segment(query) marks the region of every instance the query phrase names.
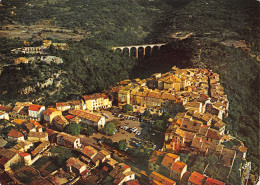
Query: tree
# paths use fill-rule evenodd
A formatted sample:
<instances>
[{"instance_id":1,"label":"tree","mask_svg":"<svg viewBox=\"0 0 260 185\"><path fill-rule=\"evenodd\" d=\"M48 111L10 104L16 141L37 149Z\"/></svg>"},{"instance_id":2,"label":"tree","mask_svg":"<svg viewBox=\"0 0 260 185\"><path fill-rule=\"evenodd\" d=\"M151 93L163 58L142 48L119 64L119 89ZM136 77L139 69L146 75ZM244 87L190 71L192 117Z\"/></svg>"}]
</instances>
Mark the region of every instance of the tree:
<instances>
[{"instance_id":1,"label":"tree","mask_svg":"<svg viewBox=\"0 0 260 185\"><path fill-rule=\"evenodd\" d=\"M121 150L125 150L127 148L128 144L126 141L127 140L120 140L119 143L119 149Z\"/></svg>"},{"instance_id":2,"label":"tree","mask_svg":"<svg viewBox=\"0 0 260 185\"><path fill-rule=\"evenodd\" d=\"M163 120L156 120L156 121L152 126L152 128L157 130L162 131L164 128L164 124Z\"/></svg>"},{"instance_id":3,"label":"tree","mask_svg":"<svg viewBox=\"0 0 260 185\"><path fill-rule=\"evenodd\" d=\"M82 123L81 126L81 133L87 135L85 136L90 136L94 134L96 132L95 128L92 127L85 123Z\"/></svg>"},{"instance_id":4,"label":"tree","mask_svg":"<svg viewBox=\"0 0 260 185\"><path fill-rule=\"evenodd\" d=\"M106 123L103 129L103 132L108 135L112 135L115 134L116 131L116 127L114 123L113 122L109 122L107 123Z\"/></svg>"},{"instance_id":5,"label":"tree","mask_svg":"<svg viewBox=\"0 0 260 185\"><path fill-rule=\"evenodd\" d=\"M144 113L145 118L146 117L150 117L151 115L150 111L146 109Z\"/></svg>"},{"instance_id":6,"label":"tree","mask_svg":"<svg viewBox=\"0 0 260 185\"><path fill-rule=\"evenodd\" d=\"M79 135L80 133L81 127L82 126L76 123L70 123L70 124L66 126L65 131L66 133L74 135Z\"/></svg>"},{"instance_id":7,"label":"tree","mask_svg":"<svg viewBox=\"0 0 260 185\"><path fill-rule=\"evenodd\" d=\"M132 105L128 104L127 104L123 106L122 109L123 112L126 113L130 111L133 111L133 109Z\"/></svg>"},{"instance_id":8,"label":"tree","mask_svg":"<svg viewBox=\"0 0 260 185\"><path fill-rule=\"evenodd\" d=\"M111 122L115 124L116 126L120 126L121 123L120 122L118 119L114 119L109 122Z\"/></svg>"}]
</instances>

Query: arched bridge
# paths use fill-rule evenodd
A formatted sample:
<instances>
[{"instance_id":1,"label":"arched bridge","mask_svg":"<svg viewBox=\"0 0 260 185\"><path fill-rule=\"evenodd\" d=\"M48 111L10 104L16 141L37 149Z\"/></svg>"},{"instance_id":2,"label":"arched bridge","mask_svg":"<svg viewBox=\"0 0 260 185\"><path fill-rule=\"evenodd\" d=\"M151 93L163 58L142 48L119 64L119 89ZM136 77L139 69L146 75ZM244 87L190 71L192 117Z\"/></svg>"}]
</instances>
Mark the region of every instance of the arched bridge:
<instances>
[{"instance_id":1,"label":"arched bridge","mask_svg":"<svg viewBox=\"0 0 260 185\"><path fill-rule=\"evenodd\" d=\"M150 55L152 52L154 47L158 47L158 51L160 48L160 47L166 45L166 43L162 43L158 44L152 44L140 45L124 46L112 47L112 48L115 52L118 48L122 53L124 49L128 49L127 50L130 57L131 51L132 50L130 49L135 48L136 52L136 58L138 58L138 50L139 48L143 48L143 56L147 55L146 54L146 48L150 48Z\"/></svg>"}]
</instances>

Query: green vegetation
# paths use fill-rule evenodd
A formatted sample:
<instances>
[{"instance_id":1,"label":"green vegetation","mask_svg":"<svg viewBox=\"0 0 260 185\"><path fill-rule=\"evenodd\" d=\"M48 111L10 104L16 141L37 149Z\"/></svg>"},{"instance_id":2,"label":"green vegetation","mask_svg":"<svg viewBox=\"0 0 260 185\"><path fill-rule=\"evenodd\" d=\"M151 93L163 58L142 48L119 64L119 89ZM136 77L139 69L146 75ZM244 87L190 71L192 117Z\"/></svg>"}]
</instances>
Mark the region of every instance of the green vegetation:
<instances>
[{"instance_id":1,"label":"green vegetation","mask_svg":"<svg viewBox=\"0 0 260 185\"><path fill-rule=\"evenodd\" d=\"M82 94L87 94L101 91L118 81L130 78L145 78L156 72L165 72L170 70L173 65L183 68L192 67L199 67L211 69L215 72L220 74L220 79L230 102L229 117L224 120L232 135L243 141L248 148L247 159L252 162L252 172L258 177L259 169L258 131L259 73L259 64L253 55L259 55L260 46L258 41L259 25L259 2L252 0L217 0L158 0L152 1L142 0L120 1L116 0L110 1L89 1L77 0L72 2L59 0L41 1L1 0L4 6L0 6L1 17L0 21L2 25L15 21L24 25L34 24L45 19L50 19L51 24L56 24L60 26L71 28L76 32L81 28L89 31L88 37L80 42L66 41L71 49L67 51L57 51L52 49L52 53L61 57L64 61L62 65L40 63L22 64L15 66L4 67L0 77L0 103L8 103L18 101L33 101L49 105L59 101L73 99ZM110 46L134 44L157 43L170 42L167 46L162 47L159 51L155 49L152 55L137 60L123 53L109 51ZM0 65L10 64L15 55L10 54L9 50L23 46L20 39L2 39L0 41ZM248 48L244 50L237 48L225 46L220 42L225 41L235 41L244 39ZM44 82L49 78L54 78L54 83L47 87L40 87L35 84ZM193 32L193 36L183 40L169 38L176 32L178 37L184 36L188 33ZM159 130L165 130L167 124L165 120L156 122L155 127ZM33 88L32 92L25 94L23 90L29 86ZM170 112L171 116L183 108L177 106L174 112ZM237 184L235 180L230 184ZM56 74L60 74L57 78Z\"/></svg>"},{"instance_id":2,"label":"green vegetation","mask_svg":"<svg viewBox=\"0 0 260 185\"><path fill-rule=\"evenodd\" d=\"M191 171L196 171L202 174L206 174L208 176L219 180L224 182L228 182L234 184L240 184L241 180L240 175L240 169L244 161L240 158L236 158L233 166L231 171L230 173L230 168L224 166L224 161L218 160L215 156L211 155L209 155L205 157L203 157L199 155L195 155L180 153L181 161L187 164L188 166L188 170Z\"/></svg>"},{"instance_id":3,"label":"green vegetation","mask_svg":"<svg viewBox=\"0 0 260 185\"><path fill-rule=\"evenodd\" d=\"M20 172L15 175L19 178L17 179L23 183L28 184L32 182L36 176L35 175L35 174L30 171L26 170L20 170L22 171L18 171Z\"/></svg>"},{"instance_id":4,"label":"green vegetation","mask_svg":"<svg viewBox=\"0 0 260 185\"><path fill-rule=\"evenodd\" d=\"M90 136L94 134L96 131L96 129L92 127L85 123L82 123L81 125L81 129L80 133L86 135L86 136Z\"/></svg>"},{"instance_id":5,"label":"green vegetation","mask_svg":"<svg viewBox=\"0 0 260 185\"><path fill-rule=\"evenodd\" d=\"M130 111L133 111L133 109L132 105L128 104L127 104L123 106L122 109L123 112L126 113Z\"/></svg>"},{"instance_id":6,"label":"green vegetation","mask_svg":"<svg viewBox=\"0 0 260 185\"><path fill-rule=\"evenodd\" d=\"M116 130L116 126L113 122L110 122L106 123L102 131L106 134L108 135L112 135L115 134Z\"/></svg>"},{"instance_id":7,"label":"green vegetation","mask_svg":"<svg viewBox=\"0 0 260 185\"><path fill-rule=\"evenodd\" d=\"M76 123L71 123L67 125L65 129L65 132L72 135L79 135L81 130L81 125Z\"/></svg>"},{"instance_id":8,"label":"green vegetation","mask_svg":"<svg viewBox=\"0 0 260 185\"><path fill-rule=\"evenodd\" d=\"M76 151L73 150L65 147L59 146L54 146L56 147L52 147L51 150L50 150L53 155L53 159L55 160L55 163L61 166L62 166L67 162L65 161L71 157L76 157L78 156L76 152Z\"/></svg>"},{"instance_id":9,"label":"green vegetation","mask_svg":"<svg viewBox=\"0 0 260 185\"><path fill-rule=\"evenodd\" d=\"M121 140L118 142L119 146L120 151L121 150L125 150L127 148L128 144L126 141L127 140Z\"/></svg>"}]
</instances>

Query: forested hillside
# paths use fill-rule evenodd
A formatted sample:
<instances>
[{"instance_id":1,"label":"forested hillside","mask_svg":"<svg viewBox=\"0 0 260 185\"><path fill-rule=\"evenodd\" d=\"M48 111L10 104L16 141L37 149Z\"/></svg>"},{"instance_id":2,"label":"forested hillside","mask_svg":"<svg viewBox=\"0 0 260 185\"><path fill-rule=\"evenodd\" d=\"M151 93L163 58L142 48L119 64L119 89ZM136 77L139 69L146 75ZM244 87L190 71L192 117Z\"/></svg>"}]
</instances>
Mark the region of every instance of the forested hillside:
<instances>
[{"instance_id":1,"label":"forested hillside","mask_svg":"<svg viewBox=\"0 0 260 185\"><path fill-rule=\"evenodd\" d=\"M230 101L229 116L225 121L232 134L242 140L248 148L248 160L253 162L252 171L256 176L259 172L259 136L258 112L259 108L259 62L256 58L260 56L259 33L259 3L255 0L158 0L151 1L143 0L104 0L96 1L84 0L66 1L56 0L2 0L0 8L0 25L11 24L32 25L47 19L57 26L73 29L75 33L80 29L85 29L88 33L87 37L79 42L67 41L59 41L69 43L70 50L66 51L51 50L51 55L59 56L65 61L61 65L36 63L30 64L22 64L18 66L5 67L0 77L0 103L14 102L18 100L38 100L38 103L44 103L51 104L57 101L75 98L79 95L101 91L116 82L128 78L145 78L156 72L166 72L174 65L182 68L187 67L197 67L208 68L220 74L220 79ZM170 43L157 53L138 60L125 54L115 53L110 50L111 46L135 44L160 43L166 42ZM12 39L2 38L0 50L1 57L0 61L2 65L11 62L16 56L9 53L11 49L22 46L22 41L18 39ZM35 86L38 82L42 83L50 78L54 79L54 83L48 87L40 88ZM35 91L25 95L20 93L22 89L29 86L34 86ZM239 41L245 45L234 47L224 43L233 43ZM177 38L184 36L192 32L191 37L181 40ZM54 74L59 73L58 78Z\"/></svg>"}]
</instances>

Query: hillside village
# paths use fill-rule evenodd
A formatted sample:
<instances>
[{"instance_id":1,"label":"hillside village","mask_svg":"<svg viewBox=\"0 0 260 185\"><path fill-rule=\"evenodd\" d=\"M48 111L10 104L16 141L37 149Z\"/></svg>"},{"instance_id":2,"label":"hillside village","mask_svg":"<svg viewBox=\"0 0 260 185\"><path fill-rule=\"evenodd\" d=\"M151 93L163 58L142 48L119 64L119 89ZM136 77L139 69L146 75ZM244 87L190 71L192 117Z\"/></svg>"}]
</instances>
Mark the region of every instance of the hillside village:
<instances>
[{"instance_id":1,"label":"hillside village","mask_svg":"<svg viewBox=\"0 0 260 185\"><path fill-rule=\"evenodd\" d=\"M155 184L223 185L229 183L207 176L207 169L211 162L203 169L203 173L196 171L188 171L188 164L182 161L183 154L189 154L206 157L214 156L219 167L228 178L232 170L236 159L242 159L244 165L239 167L241 180L243 184L248 178L251 163L246 162L247 149L242 142L230 135L223 120L228 114L229 101L219 81L219 75L210 70L202 69L180 69L174 66L171 71L164 74L157 73L146 79L123 80L103 92L90 95L84 95L78 100L73 100L65 102L56 102L56 107L47 107L29 102L17 102L13 105L9 106L4 105L0 106L1 132L0 147L0 160L2 183L49 184L59 184L70 183L83 184L87 183L98 184ZM164 136L162 147L156 146L148 150L147 170L138 170L132 161L138 161L137 157L130 154L130 148L139 147L146 140L138 140L149 134L154 135L161 132ZM96 133L103 136L96 144L83 143L84 138L91 138L92 136L69 134L67 128L73 124L92 127ZM122 150L115 148L110 144L105 142L104 138L125 136L124 130L131 133L136 139L131 138ZM128 119L140 125L144 123L149 131L145 133L145 128L129 128L121 121ZM105 126L117 119L119 123L113 133L108 135L104 133ZM175 114L174 117L167 116L166 125L158 120L158 116L162 116L166 114ZM176 112L176 105L183 108L181 112ZM33 178L28 178L31 174L35 174ZM51 159L55 159L57 164Z\"/></svg>"}]
</instances>

